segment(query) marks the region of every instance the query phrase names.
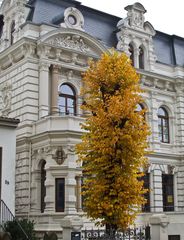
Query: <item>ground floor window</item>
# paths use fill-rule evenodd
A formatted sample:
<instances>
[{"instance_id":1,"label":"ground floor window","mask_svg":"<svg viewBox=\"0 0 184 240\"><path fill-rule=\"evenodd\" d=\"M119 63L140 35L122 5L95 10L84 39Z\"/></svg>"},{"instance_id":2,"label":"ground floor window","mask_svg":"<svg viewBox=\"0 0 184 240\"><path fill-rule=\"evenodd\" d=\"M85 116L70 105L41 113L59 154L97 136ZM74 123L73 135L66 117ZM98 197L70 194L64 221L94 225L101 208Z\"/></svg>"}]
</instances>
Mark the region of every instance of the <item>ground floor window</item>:
<instances>
[{"instance_id":1,"label":"ground floor window","mask_svg":"<svg viewBox=\"0 0 184 240\"><path fill-rule=\"evenodd\" d=\"M163 210L166 211L174 211L174 196L173 179L173 175L171 174L162 174L162 182L163 198Z\"/></svg>"},{"instance_id":2,"label":"ground floor window","mask_svg":"<svg viewBox=\"0 0 184 240\"><path fill-rule=\"evenodd\" d=\"M168 240L180 240L180 235L169 235L168 238Z\"/></svg>"},{"instance_id":3,"label":"ground floor window","mask_svg":"<svg viewBox=\"0 0 184 240\"><path fill-rule=\"evenodd\" d=\"M42 161L41 168L41 213L43 213L45 209L45 204L46 188L45 184L46 176L46 172L45 167L46 161L44 161L46 160Z\"/></svg>"},{"instance_id":4,"label":"ground floor window","mask_svg":"<svg viewBox=\"0 0 184 240\"><path fill-rule=\"evenodd\" d=\"M142 179L144 182L144 189L148 189L148 190L144 195L145 200L146 198L146 202L142 207L142 211L145 212L150 212L150 190L149 192L150 186L150 175L149 173L145 173L145 174L142 178Z\"/></svg>"},{"instance_id":5,"label":"ground floor window","mask_svg":"<svg viewBox=\"0 0 184 240\"><path fill-rule=\"evenodd\" d=\"M63 178L58 178L56 179L55 180L55 184L56 188L55 195L55 208L56 212L64 212L65 204L65 179Z\"/></svg>"}]
</instances>

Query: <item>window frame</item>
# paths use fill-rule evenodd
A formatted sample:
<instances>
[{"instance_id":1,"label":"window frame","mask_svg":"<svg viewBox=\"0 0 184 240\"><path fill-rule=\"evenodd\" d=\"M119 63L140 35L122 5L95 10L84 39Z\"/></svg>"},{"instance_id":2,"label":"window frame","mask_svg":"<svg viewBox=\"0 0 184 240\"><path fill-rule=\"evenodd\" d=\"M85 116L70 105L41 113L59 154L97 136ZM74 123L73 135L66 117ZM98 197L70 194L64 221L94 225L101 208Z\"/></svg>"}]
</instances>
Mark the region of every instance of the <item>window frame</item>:
<instances>
[{"instance_id":1,"label":"window frame","mask_svg":"<svg viewBox=\"0 0 184 240\"><path fill-rule=\"evenodd\" d=\"M158 113L158 122L159 138L160 142L165 143L170 143L170 136L169 121L169 116L168 112L165 108L161 106L160 108L159 106ZM165 140L164 128L166 124L167 128L167 130L168 140ZM165 115L165 116L159 114L159 109L162 109L164 111ZM161 125L160 123L161 121ZM161 132L160 130L161 128Z\"/></svg>"},{"instance_id":2,"label":"window frame","mask_svg":"<svg viewBox=\"0 0 184 240\"><path fill-rule=\"evenodd\" d=\"M65 178L56 178L55 181L55 211L58 212L64 212L65 210ZM61 187L63 187L62 192L62 199L58 196L59 194L59 183L62 183L63 186ZM62 203L62 207L59 207L58 205L58 201L59 203L61 199Z\"/></svg>"},{"instance_id":3,"label":"window frame","mask_svg":"<svg viewBox=\"0 0 184 240\"><path fill-rule=\"evenodd\" d=\"M58 103L59 107L59 112L60 114L69 115L74 115L75 117L76 113L76 92L74 88L69 84L67 83L62 83L64 84L60 85L59 92L59 98L64 98L64 104L63 106ZM61 88L61 87L65 85L67 86L72 90L73 94L73 95L62 93ZM74 103L74 105L72 109L73 109L73 113L70 113L68 107L69 109L68 104L68 99L72 99ZM60 107L62 107L66 110L63 112L60 111Z\"/></svg>"},{"instance_id":4,"label":"window frame","mask_svg":"<svg viewBox=\"0 0 184 240\"><path fill-rule=\"evenodd\" d=\"M46 206L44 199L45 201L46 191L45 181L46 179L46 173L45 166L46 162L44 159L41 164L40 173L40 184L41 182L40 188L41 192L40 205L40 209L41 213L43 213L45 209L45 205Z\"/></svg>"},{"instance_id":5,"label":"window frame","mask_svg":"<svg viewBox=\"0 0 184 240\"><path fill-rule=\"evenodd\" d=\"M143 205L142 206L142 212L150 212L150 207L151 209L150 202L150 173L146 172L145 171L144 176L140 177L139 180L142 181L143 181L143 187L144 189L148 189L148 191L147 192L143 194L144 198L148 201Z\"/></svg>"},{"instance_id":6,"label":"window frame","mask_svg":"<svg viewBox=\"0 0 184 240\"><path fill-rule=\"evenodd\" d=\"M142 46L140 46L139 49L139 54L138 58L139 62L139 68L141 69L145 69L145 54L144 50Z\"/></svg>"},{"instance_id":7,"label":"window frame","mask_svg":"<svg viewBox=\"0 0 184 240\"><path fill-rule=\"evenodd\" d=\"M174 178L173 174L164 174L163 172L162 177L162 188L163 204L163 211L166 212L170 211L174 211ZM169 198L170 200L172 197L172 202L169 202Z\"/></svg>"}]
</instances>

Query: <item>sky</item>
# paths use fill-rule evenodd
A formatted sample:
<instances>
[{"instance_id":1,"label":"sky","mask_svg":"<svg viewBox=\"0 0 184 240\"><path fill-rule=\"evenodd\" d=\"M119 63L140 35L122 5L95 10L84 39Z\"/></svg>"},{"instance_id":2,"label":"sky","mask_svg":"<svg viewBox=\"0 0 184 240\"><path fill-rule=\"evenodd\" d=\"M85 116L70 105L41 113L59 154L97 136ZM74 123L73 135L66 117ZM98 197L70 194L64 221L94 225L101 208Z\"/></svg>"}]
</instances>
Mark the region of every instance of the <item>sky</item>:
<instances>
[{"instance_id":1,"label":"sky","mask_svg":"<svg viewBox=\"0 0 184 240\"><path fill-rule=\"evenodd\" d=\"M128 5L131 5L137 2L141 3L147 11L145 14L145 20L150 22L156 31L157 30L172 35L177 35L184 38L184 0L129 0L77 0L84 5L91 7L98 10L112 14L121 18L125 18L127 11L123 9Z\"/></svg>"}]
</instances>

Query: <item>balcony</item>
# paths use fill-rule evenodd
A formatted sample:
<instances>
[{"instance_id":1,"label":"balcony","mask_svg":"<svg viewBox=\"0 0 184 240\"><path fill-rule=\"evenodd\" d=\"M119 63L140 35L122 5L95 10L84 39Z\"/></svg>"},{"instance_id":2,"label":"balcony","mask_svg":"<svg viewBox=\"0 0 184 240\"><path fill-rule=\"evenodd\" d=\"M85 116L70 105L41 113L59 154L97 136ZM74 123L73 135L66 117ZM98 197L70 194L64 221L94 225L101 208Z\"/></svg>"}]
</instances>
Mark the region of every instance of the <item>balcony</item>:
<instances>
[{"instance_id":1,"label":"balcony","mask_svg":"<svg viewBox=\"0 0 184 240\"><path fill-rule=\"evenodd\" d=\"M42 119L41 119L33 124L32 133L34 135L43 134L41 133L48 132L74 132L80 134L81 134L83 130L82 131L80 124L85 121L83 120L85 119L80 116L66 115L61 115L57 116L53 115L55 116L49 116Z\"/></svg>"}]
</instances>

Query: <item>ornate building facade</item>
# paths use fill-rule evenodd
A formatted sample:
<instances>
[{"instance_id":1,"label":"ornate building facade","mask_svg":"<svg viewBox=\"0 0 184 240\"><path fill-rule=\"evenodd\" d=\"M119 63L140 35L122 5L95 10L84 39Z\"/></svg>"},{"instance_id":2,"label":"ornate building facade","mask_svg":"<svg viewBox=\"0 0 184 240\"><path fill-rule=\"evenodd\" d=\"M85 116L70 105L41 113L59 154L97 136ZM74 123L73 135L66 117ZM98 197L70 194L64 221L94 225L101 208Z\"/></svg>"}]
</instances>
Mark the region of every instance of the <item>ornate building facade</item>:
<instances>
[{"instance_id":1,"label":"ornate building facade","mask_svg":"<svg viewBox=\"0 0 184 240\"><path fill-rule=\"evenodd\" d=\"M16 173L15 197L16 201L16 215L35 219L37 232L42 236L46 231L55 231L60 239L67 239L64 235L73 230L93 226L91 222L83 216L80 193L82 172L81 166L76 162L75 145L80 141L81 133L80 124L83 120L83 113L80 107L82 100L79 95L81 84L81 73L87 69L89 59L98 59L102 53L113 47L129 56L141 77L141 85L144 90L145 105L138 106L148 110L146 116L151 128L150 147L153 152L149 157L149 165L145 179L145 183L150 189L147 203L137 220L137 225L149 224L151 215L163 213L169 218L168 235L177 235L184 239L184 232L182 228L184 221L184 95L184 39L175 35L171 36L155 30L151 24L145 20L146 9L139 3L127 6L127 17L123 19L83 6L80 2L71 0L4 0L1 5L0 14L0 113L2 117L17 118L21 120L17 130Z\"/></svg>"}]
</instances>

